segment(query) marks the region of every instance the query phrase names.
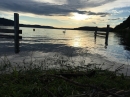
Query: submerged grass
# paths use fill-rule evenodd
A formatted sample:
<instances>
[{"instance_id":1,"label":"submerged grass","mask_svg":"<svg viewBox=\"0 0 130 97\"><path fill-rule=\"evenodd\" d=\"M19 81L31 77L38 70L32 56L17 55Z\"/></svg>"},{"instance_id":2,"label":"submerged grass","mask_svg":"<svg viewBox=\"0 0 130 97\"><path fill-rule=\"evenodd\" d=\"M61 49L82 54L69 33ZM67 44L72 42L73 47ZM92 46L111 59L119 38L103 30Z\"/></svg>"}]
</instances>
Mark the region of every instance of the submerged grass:
<instances>
[{"instance_id":1,"label":"submerged grass","mask_svg":"<svg viewBox=\"0 0 130 97\"><path fill-rule=\"evenodd\" d=\"M72 65L68 65L67 60L64 68L50 68L44 67L44 64L47 64L45 59L37 65L32 61L28 63L29 65L27 66L27 62L23 61L25 65L20 69L19 70L16 66L12 66L10 62L5 58L6 59L1 59L3 60L0 65L1 74L0 75L0 97L106 97L110 95L114 95L111 97L121 97L118 95L126 95L127 93L127 97L130 97L129 94L130 94L128 90L130 90L130 78L125 76L124 75L124 74L117 75L118 72L123 65L118 68L114 71L113 72L108 69L103 70L101 69L101 65L95 64L89 64L85 66L72 67ZM63 67L63 63L60 62L62 61L58 58L61 67L62 66ZM11 72L4 72L4 70L8 70ZM119 92L121 90L124 92ZM124 94L119 94L119 93L123 93Z\"/></svg>"}]
</instances>

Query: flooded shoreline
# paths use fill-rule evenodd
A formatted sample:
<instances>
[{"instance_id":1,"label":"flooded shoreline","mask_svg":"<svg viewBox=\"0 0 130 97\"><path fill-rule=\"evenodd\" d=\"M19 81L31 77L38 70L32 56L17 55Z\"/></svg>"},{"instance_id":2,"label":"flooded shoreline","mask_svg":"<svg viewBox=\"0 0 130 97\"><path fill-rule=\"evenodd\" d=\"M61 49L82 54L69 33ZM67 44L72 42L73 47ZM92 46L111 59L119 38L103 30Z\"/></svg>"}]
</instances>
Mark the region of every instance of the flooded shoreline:
<instances>
[{"instance_id":1,"label":"flooded shoreline","mask_svg":"<svg viewBox=\"0 0 130 97\"><path fill-rule=\"evenodd\" d=\"M47 58L47 57L53 60L52 58L56 55L65 57L71 59L70 61L75 61L75 65L77 65L78 66L81 62L82 64L80 65L86 65L90 63L95 64L105 64L104 67L104 68L108 68L109 66L114 65L112 69L114 70L115 69L123 64L125 64L125 68L123 72L125 72L125 71L128 66L126 65L129 65L130 61L129 54L130 56L130 51L124 49L123 45L120 45L119 37L117 37L114 33L110 33L109 38L108 45L109 46L105 47L105 39L103 38L97 37L96 43L94 40L94 33L89 31L80 31L66 30L66 31L65 35L62 30L58 30L54 29L55 30L49 29L35 29L35 31L34 33L32 28L21 28L23 32L22 36L23 38L20 42L20 52L19 54L15 54L14 51L14 40L2 39L0 39L0 57L2 58L6 56L13 63L23 63L23 60L30 61L31 59L32 58L41 61ZM50 62L53 63L50 65L54 64L54 62Z\"/></svg>"}]
</instances>

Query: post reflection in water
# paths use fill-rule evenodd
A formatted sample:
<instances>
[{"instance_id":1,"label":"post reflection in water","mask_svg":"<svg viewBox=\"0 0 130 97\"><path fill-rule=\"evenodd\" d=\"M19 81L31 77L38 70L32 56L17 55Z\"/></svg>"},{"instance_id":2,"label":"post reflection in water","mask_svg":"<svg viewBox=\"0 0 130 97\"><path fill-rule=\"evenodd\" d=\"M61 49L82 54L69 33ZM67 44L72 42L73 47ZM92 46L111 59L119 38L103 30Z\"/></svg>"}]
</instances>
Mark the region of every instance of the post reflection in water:
<instances>
[{"instance_id":1,"label":"post reflection in water","mask_svg":"<svg viewBox=\"0 0 130 97\"><path fill-rule=\"evenodd\" d=\"M107 49L108 43L107 41L107 45L105 42L104 44L104 48ZM94 37L94 42L96 45L96 39Z\"/></svg>"},{"instance_id":2,"label":"post reflection in water","mask_svg":"<svg viewBox=\"0 0 130 97\"><path fill-rule=\"evenodd\" d=\"M67 30L67 33L63 34L63 30L51 29L41 29L37 28L34 33L34 31L32 31L32 28L27 28L21 27L20 29L23 31L22 36L23 38L21 42L20 41L21 49L21 53L28 52L34 51L33 52L47 53L50 52L56 52L60 53L61 52L65 50L63 49L71 50L68 48L74 48L72 49L75 53L76 49L79 53L83 54L82 51L86 52L87 51L92 54L97 55L97 54L104 57L108 58L110 60L118 61L122 63L126 62L126 56L130 55L130 51L124 49L125 46L124 45L120 45L120 38L114 33L109 33L109 38L108 43L109 41L109 45L105 45L105 38L101 37L97 37L95 41L94 38L94 31L89 31L71 30ZM5 43L5 41L0 41L1 47L0 45L0 50L2 53L7 52L5 53L9 52L9 50L8 49L4 49L2 48L6 48L5 45L7 46L9 47L11 45L7 44L7 45ZM8 44L10 41L6 40ZM80 50L76 48L81 48ZM105 49L106 48L108 49ZM11 49L10 51L11 52Z\"/></svg>"}]
</instances>

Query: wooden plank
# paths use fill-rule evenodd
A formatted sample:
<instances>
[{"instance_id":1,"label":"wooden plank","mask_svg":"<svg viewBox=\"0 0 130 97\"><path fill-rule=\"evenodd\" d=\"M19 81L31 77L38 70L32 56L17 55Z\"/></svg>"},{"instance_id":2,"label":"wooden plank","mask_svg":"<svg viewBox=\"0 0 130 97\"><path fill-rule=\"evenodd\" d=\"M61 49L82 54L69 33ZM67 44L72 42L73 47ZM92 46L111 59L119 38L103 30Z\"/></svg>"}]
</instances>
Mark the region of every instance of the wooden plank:
<instances>
[{"instance_id":1,"label":"wooden plank","mask_svg":"<svg viewBox=\"0 0 130 97\"><path fill-rule=\"evenodd\" d=\"M14 33L14 30L12 29L0 29L0 33ZM22 30L19 30L19 34L22 34Z\"/></svg>"},{"instance_id":2,"label":"wooden plank","mask_svg":"<svg viewBox=\"0 0 130 97\"><path fill-rule=\"evenodd\" d=\"M4 35L0 34L0 38L5 38L14 39L15 38L14 35ZM22 36L19 36L19 39L22 39Z\"/></svg>"},{"instance_id":3,"label":"wooden plank","mask_svg":"<svg viewBox=\"0 0 130 97\"><path fill-rule=\"evenodd\" d=\"M97 34L98 38L99 37L105 38L106 36L105 35Z\"/></svg>"},{"instance_id":4,"label":"wooden plank","mask_svg":"<svg viewBox=\"0 0 130 97\"><path fill-rule=\"evenodd\" d=\"M102 35L106 35L106 33L97 32L98 36L99 34Z\"/></svg>"}]
</instances>

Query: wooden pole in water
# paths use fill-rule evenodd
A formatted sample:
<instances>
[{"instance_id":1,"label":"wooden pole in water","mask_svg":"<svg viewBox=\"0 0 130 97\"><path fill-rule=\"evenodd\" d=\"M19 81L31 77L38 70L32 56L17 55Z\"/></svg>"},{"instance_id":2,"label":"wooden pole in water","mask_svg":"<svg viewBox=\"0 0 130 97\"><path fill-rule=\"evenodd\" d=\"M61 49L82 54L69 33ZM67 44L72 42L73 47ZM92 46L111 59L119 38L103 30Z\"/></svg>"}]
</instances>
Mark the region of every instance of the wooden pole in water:
<instances>
[{"instance_id":1,"label":"wooden pole in water","mask_svg":"<svg viewBox=\"0 0 130 97\"><path fill-rule=\"evenodd\" d=\"M96 25L94 36L95 36L95 40L96 40L97 32L97 27Z\"/></svg>"},{"instance_id":2,"label":"wooden pole in water","mask_svg":"<svg viewBox=\"0 0 130 97\"><path fill-rule=\"evenodd\" d=\"M107 25L107 28L105 40L105 44L108 45L108 41L109 31L109 25Z\"/></svg>"},{"instance_id":3,"label":"wooden pole in water","mask_svg":"<svg viewBox=\"0 0 130 97\"><path fill-rule=\"evenodd\" d=\"M14 13L14 39L15 49L15 53L19 53L20 49L19 51L19 14L18 13Z\"/></svg>"}]
</instances>

